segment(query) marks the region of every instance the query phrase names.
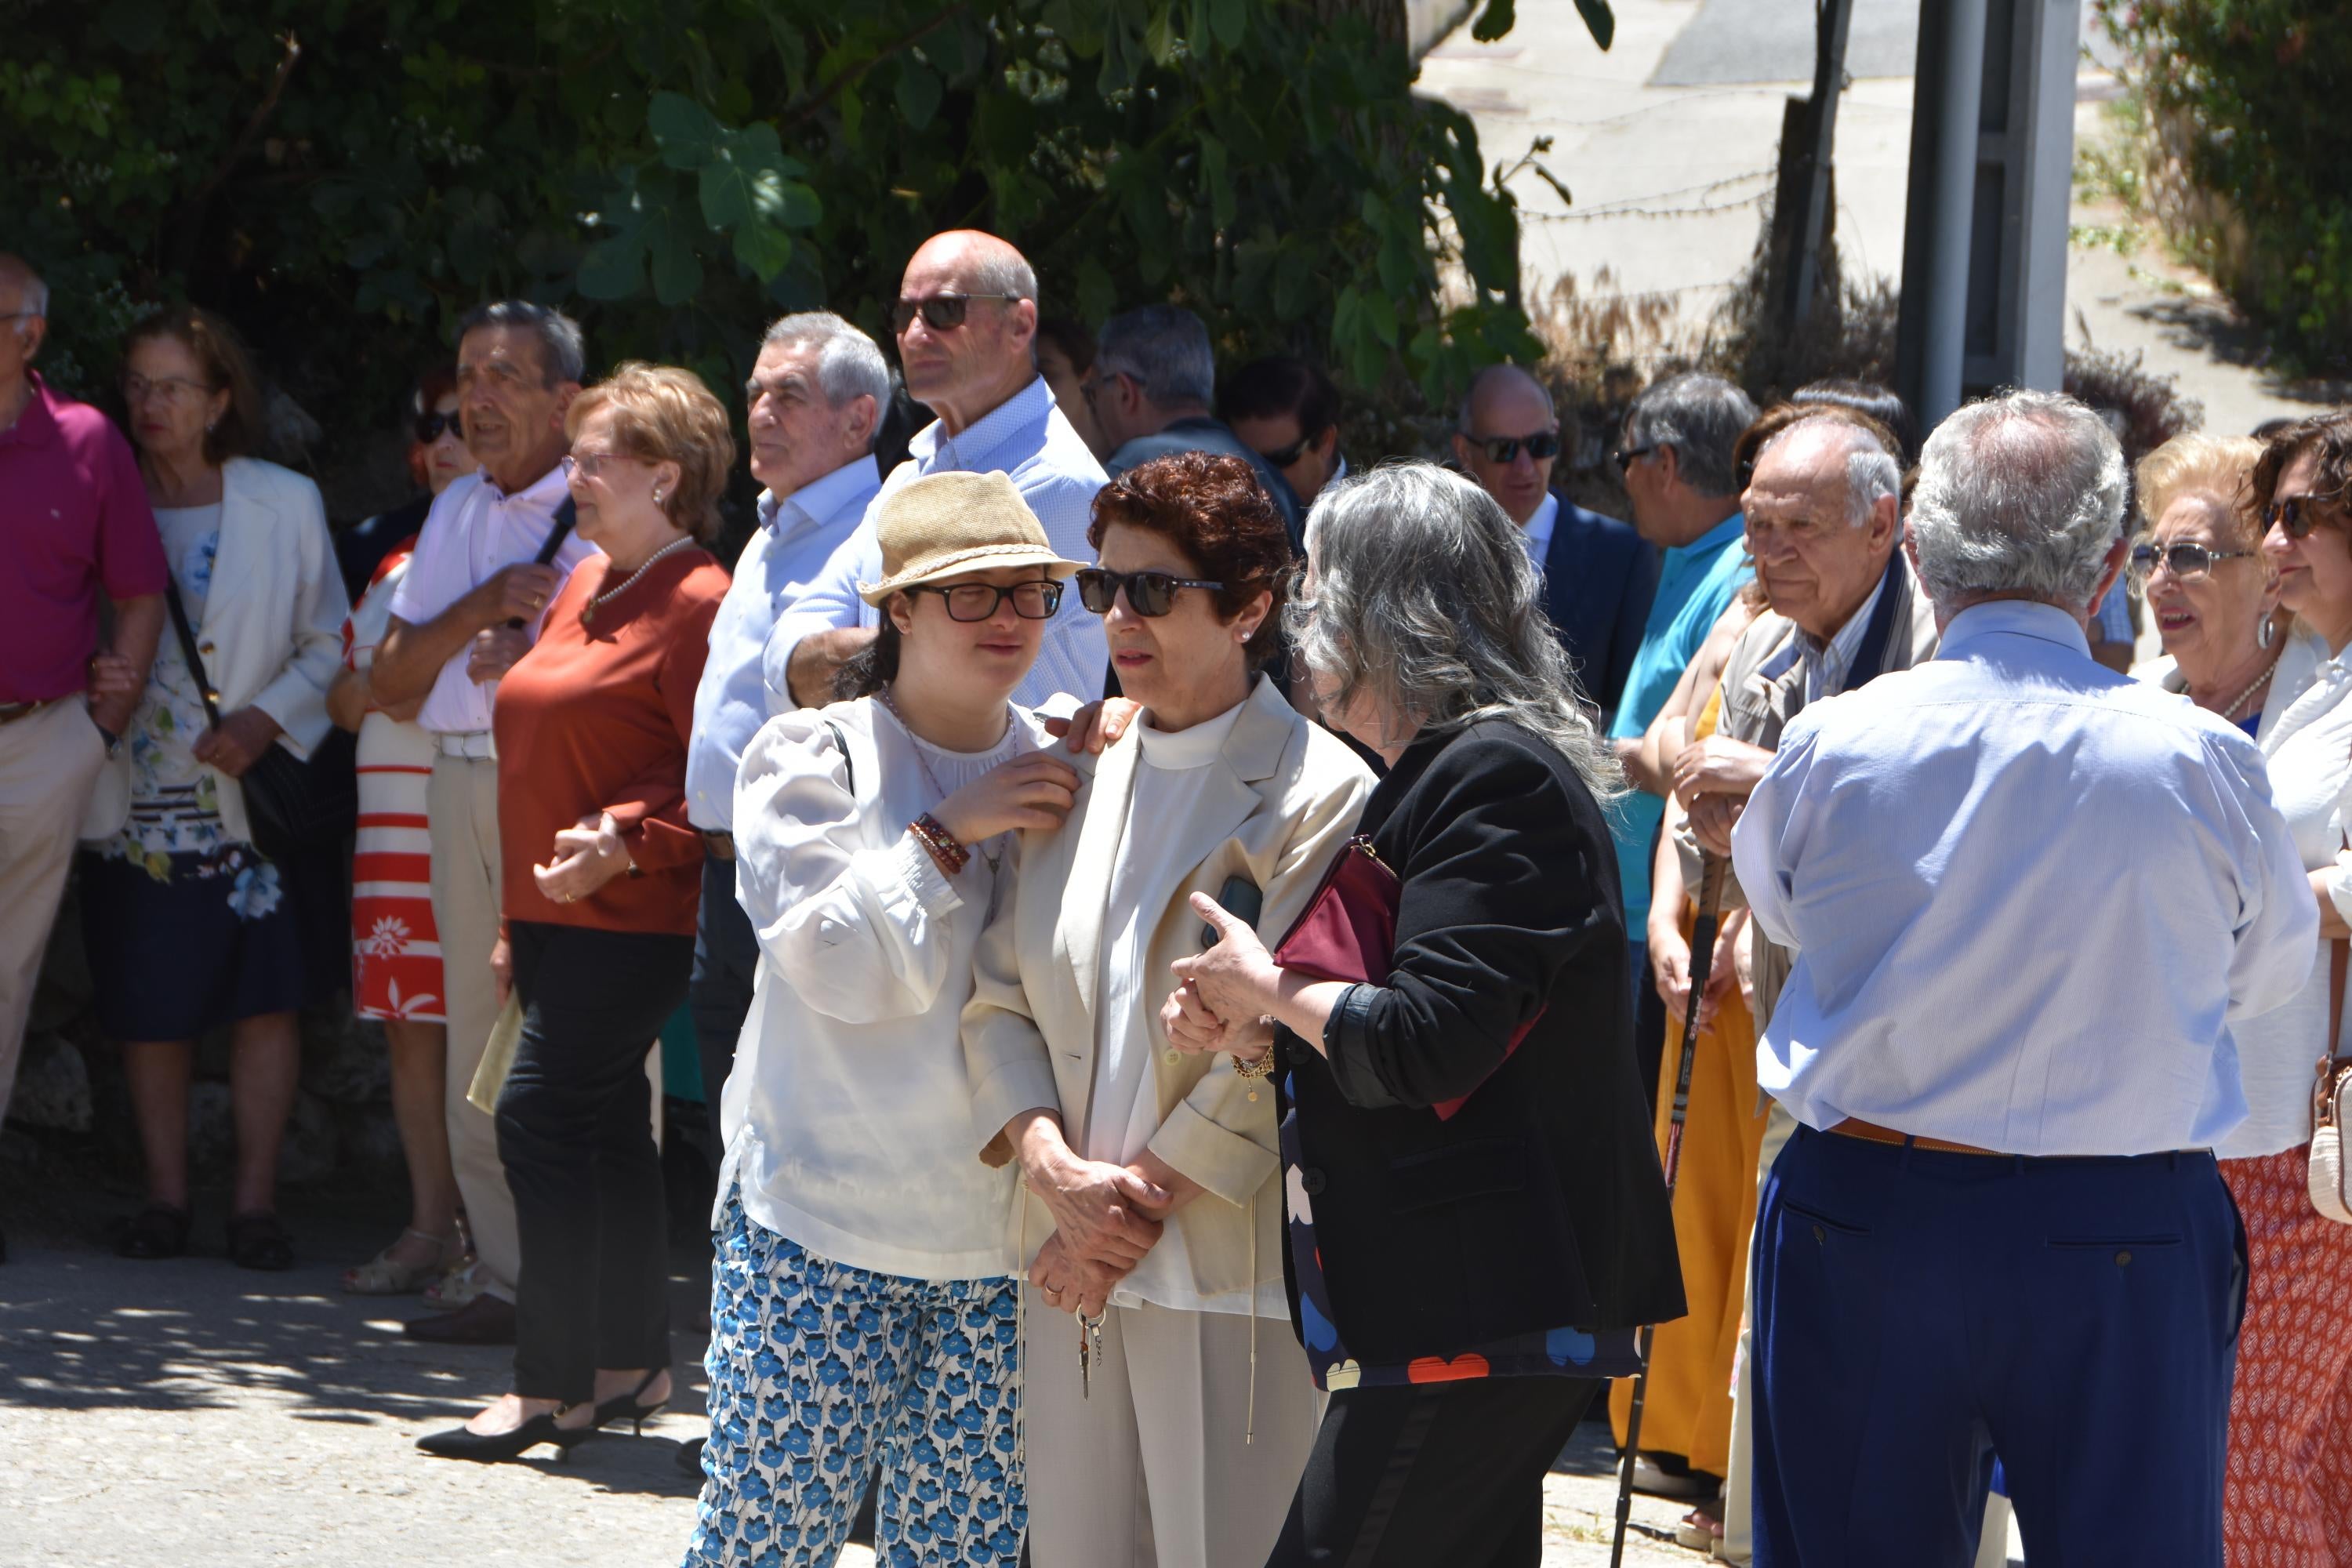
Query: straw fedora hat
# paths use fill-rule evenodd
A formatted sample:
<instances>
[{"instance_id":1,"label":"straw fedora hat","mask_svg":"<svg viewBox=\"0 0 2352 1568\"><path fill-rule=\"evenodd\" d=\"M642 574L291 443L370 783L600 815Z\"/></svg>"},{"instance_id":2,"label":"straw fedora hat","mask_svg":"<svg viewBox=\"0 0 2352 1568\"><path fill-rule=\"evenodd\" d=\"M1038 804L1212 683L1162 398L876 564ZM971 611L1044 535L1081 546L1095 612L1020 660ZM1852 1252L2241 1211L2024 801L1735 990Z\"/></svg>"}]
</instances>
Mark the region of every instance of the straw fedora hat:
<instances>
[{"instance_id":1,"label":"straw fedora hat","mask_svg":"<svg viewBox=\"0 0 2352 1568\"><path fill-rule=\"evenodd\" d=\"M885 573L881 582L857 584L861 598L877 608L892 594L948 576L1003 567L1039 566L1056 580L1070 577L1084 564L1061 558L1013 481L1003 473L939 472L915 479L883 500L875 522Z\"/></svg>"}]
</instances>

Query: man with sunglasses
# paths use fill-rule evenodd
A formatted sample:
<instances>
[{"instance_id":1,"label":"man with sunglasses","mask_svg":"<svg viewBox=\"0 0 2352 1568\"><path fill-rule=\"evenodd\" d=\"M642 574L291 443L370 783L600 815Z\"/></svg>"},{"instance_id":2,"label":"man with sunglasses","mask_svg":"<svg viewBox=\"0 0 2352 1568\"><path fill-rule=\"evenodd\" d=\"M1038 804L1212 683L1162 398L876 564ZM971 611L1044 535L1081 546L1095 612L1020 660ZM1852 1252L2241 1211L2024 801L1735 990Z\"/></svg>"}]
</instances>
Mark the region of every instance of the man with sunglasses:
<instances>
[{"instance_id":1,"label":"man with sunglasses","mask_svg":"<svg viewBox=\"0 0 2352 1568\"><path fill-rule=\"evenodd\" d=\"M1107 321L1099 335L1096 358L1082 384L1100 437L1113 448L1103 466L1113 479L1156 458L1189 451L1239 458L1249 464L1283 518L1295 553L1304 554L1303 510L1299 499L1277 466L1249 446L1209 410L1214 393L1214 358L1206 327L1197 313L1175 305L1157 304L1131 310Z\"/></svg>"},{"instance_id":2,"label":"man with sunglasses","mask_svg":"<svg viewBox=\"0 0 2352 1568\"><path fill-rule=\"evenodd\" d=\"M761 664L770 710L779 712L828 702L841 666L873 641L879 616L859 595L857 584L883 577L875 519L885 499L915 479L932 472L1005 472L1064 558L1092 560L1086 540L1094 496L1108 480L1101 465L1058 407L1035 363L1038 289L1034 270L1015 247L993 235L961 229L933 236L908 262L892 317L907 392L939 416L909 441L909 456L887 478L858 525L769 635ZM1099 693L1108 656L1100 622L1069 595L1047 625L1041 652L1013 700L1035 708L1058 692L1086 698Z\"/></svg>"},{"instance_id":3,"label":"man with sunglasses","mask_svg":"<svg viewBox=\"0 0 2352 1568\"><path fill-rule=\"evenodd\" d=\"M1548 614L1588 699L1602 711L1604 725L1621 699L1656 589L1659 552L1627 524L1576 506L1550 489L1562 444L1561 425L1549 391L1523 367L1504 363L1484 368L1474 376L1462 402L1453 445L1457 463L1498 502L1518 528L1530 558L1544 574Z\"/></svg>"},{"instance_id":4,"label":"man with sunglasses","mask_svg":"<svg viewBox=\"0 0 2352 1568\"><path fill-rule=\"evenodd\" d=\"M5 1116L43 956L93 784L132 716L162 631L166 567L158 530L132 450L116 427L97 409L56 395L31 367L47 332L47 286L26 261L0 251L0 1116ZM92 665L103 656L116 672L93 690ZM112 608L111 644L100 638L100 598Z\"/></svg>"},{"instance_id":5,"label":"man with sunglasses","mask_svg":"<svg viewBox=\"0 0 2352 1568\"><path fill-rule=\"evenodd\" d=\"M1293 356L1275 356L1253 362L1227 377L1219 393L1217 411L1222 420L1244 444L1266 460L1292 488L1303 513L1310 510L1321 489L1347 475L1348 464L1339 449L1340 405L1337 388L1322 368Z\"/></svg>"}]
</instances>

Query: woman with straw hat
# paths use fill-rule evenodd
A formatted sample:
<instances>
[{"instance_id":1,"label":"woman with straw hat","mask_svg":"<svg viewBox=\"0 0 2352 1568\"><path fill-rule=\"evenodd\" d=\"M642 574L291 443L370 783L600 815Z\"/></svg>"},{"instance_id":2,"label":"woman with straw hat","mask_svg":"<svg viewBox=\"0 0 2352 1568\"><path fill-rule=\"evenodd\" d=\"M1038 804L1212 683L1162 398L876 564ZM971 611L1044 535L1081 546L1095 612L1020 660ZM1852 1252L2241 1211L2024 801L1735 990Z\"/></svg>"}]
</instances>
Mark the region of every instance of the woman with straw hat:
<instances>
[{"instance_id":1,"label":"woman with straw hat","mask_svg":"<svg viewBox=\"0 0 2352 1568\"><path fill-rule=\"evenodd\" d=\"M1075 563L1059 558L1009 478L961 472L927 475L886 497L876 518L885 576L859 591L884 616L876 644L843 671L843 701L772 718L745 751L735 806L739 893L767 959L722 1110L728 1147L719 1182L704 1488L688 1566L755 1560L772 1548L830 1563L846 1540L876 1463L881 1468L877 1545L883 1561L1014 1562L1024 1526L1012 1173L971 1161L967 1133L974 1112L958 1022L972 985L972 952L1020 848L1014 829L1054 830L1067 814L1079 779L1009 695L1029 670Z\"/></svg>"}]
</instances>

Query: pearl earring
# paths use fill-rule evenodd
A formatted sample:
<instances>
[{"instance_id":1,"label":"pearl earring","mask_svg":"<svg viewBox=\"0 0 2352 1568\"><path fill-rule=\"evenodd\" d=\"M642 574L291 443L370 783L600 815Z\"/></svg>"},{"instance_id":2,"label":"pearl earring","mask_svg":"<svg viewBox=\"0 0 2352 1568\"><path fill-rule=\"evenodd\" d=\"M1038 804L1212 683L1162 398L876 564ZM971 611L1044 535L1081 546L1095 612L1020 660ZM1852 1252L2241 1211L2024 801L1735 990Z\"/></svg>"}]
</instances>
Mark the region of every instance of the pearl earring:
<instances>
[{"instance_id":1,"label":"pearl earring","mask_svg":"<svg viewBox=\"0 0 2352 1568\"><path fill-rule=\"evenodd\" d=\"M652 500L658 505L664 500L664 492L657 487L652 490Z\"/></svg>"}]
</instances>

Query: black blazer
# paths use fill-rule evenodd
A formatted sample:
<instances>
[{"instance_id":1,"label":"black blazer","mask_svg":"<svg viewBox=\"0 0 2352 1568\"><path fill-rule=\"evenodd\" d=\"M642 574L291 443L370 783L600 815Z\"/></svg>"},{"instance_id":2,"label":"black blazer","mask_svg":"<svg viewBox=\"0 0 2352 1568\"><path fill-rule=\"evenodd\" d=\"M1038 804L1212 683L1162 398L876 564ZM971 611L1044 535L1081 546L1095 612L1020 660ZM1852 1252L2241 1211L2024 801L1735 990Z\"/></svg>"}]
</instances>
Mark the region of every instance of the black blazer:
<instances>
[{"instance_id":1,"label":"black blazer","mask_svg":"<svg viewBox=\"0 0 2352 1568\"><path fill-rule=\"evenodd\" d=\"M1562 497L1544 563L1546 606L1559 640L1573 662L1580 687L1605 715L1616 708L1644 631L1661 570L1661 553L1628 524L1578 507Z\"/></svg>"},{"instance_id":2,"label":"black blazer","mask_svg":"<svg viewBox=\"0 0 2352 1568\"><path fill-rule=\"evenodd\" d=\"M1685 1311L1675 1236L1633 1048L1627 948L1612 842L1601 807L1559 752L1517 725L1488 721L1416 741L1370 797L1360 829L1402 879L1395 966L1388 985L1352 987L1325 1029L1328 1058L1285 1033L1305 1189L1339 1332L1354 1357L1390 1363L1564 1326L1593 1331L1674 1320ZM1428 1107L1466 1094L1469 1101L1448 1121ZM1532 1018L1534 1026L1507 1061L1503 1050L1513 1030ZM1295 1325L1298 1288L1285 1250Z\"/></svg>"}]
</instances>

